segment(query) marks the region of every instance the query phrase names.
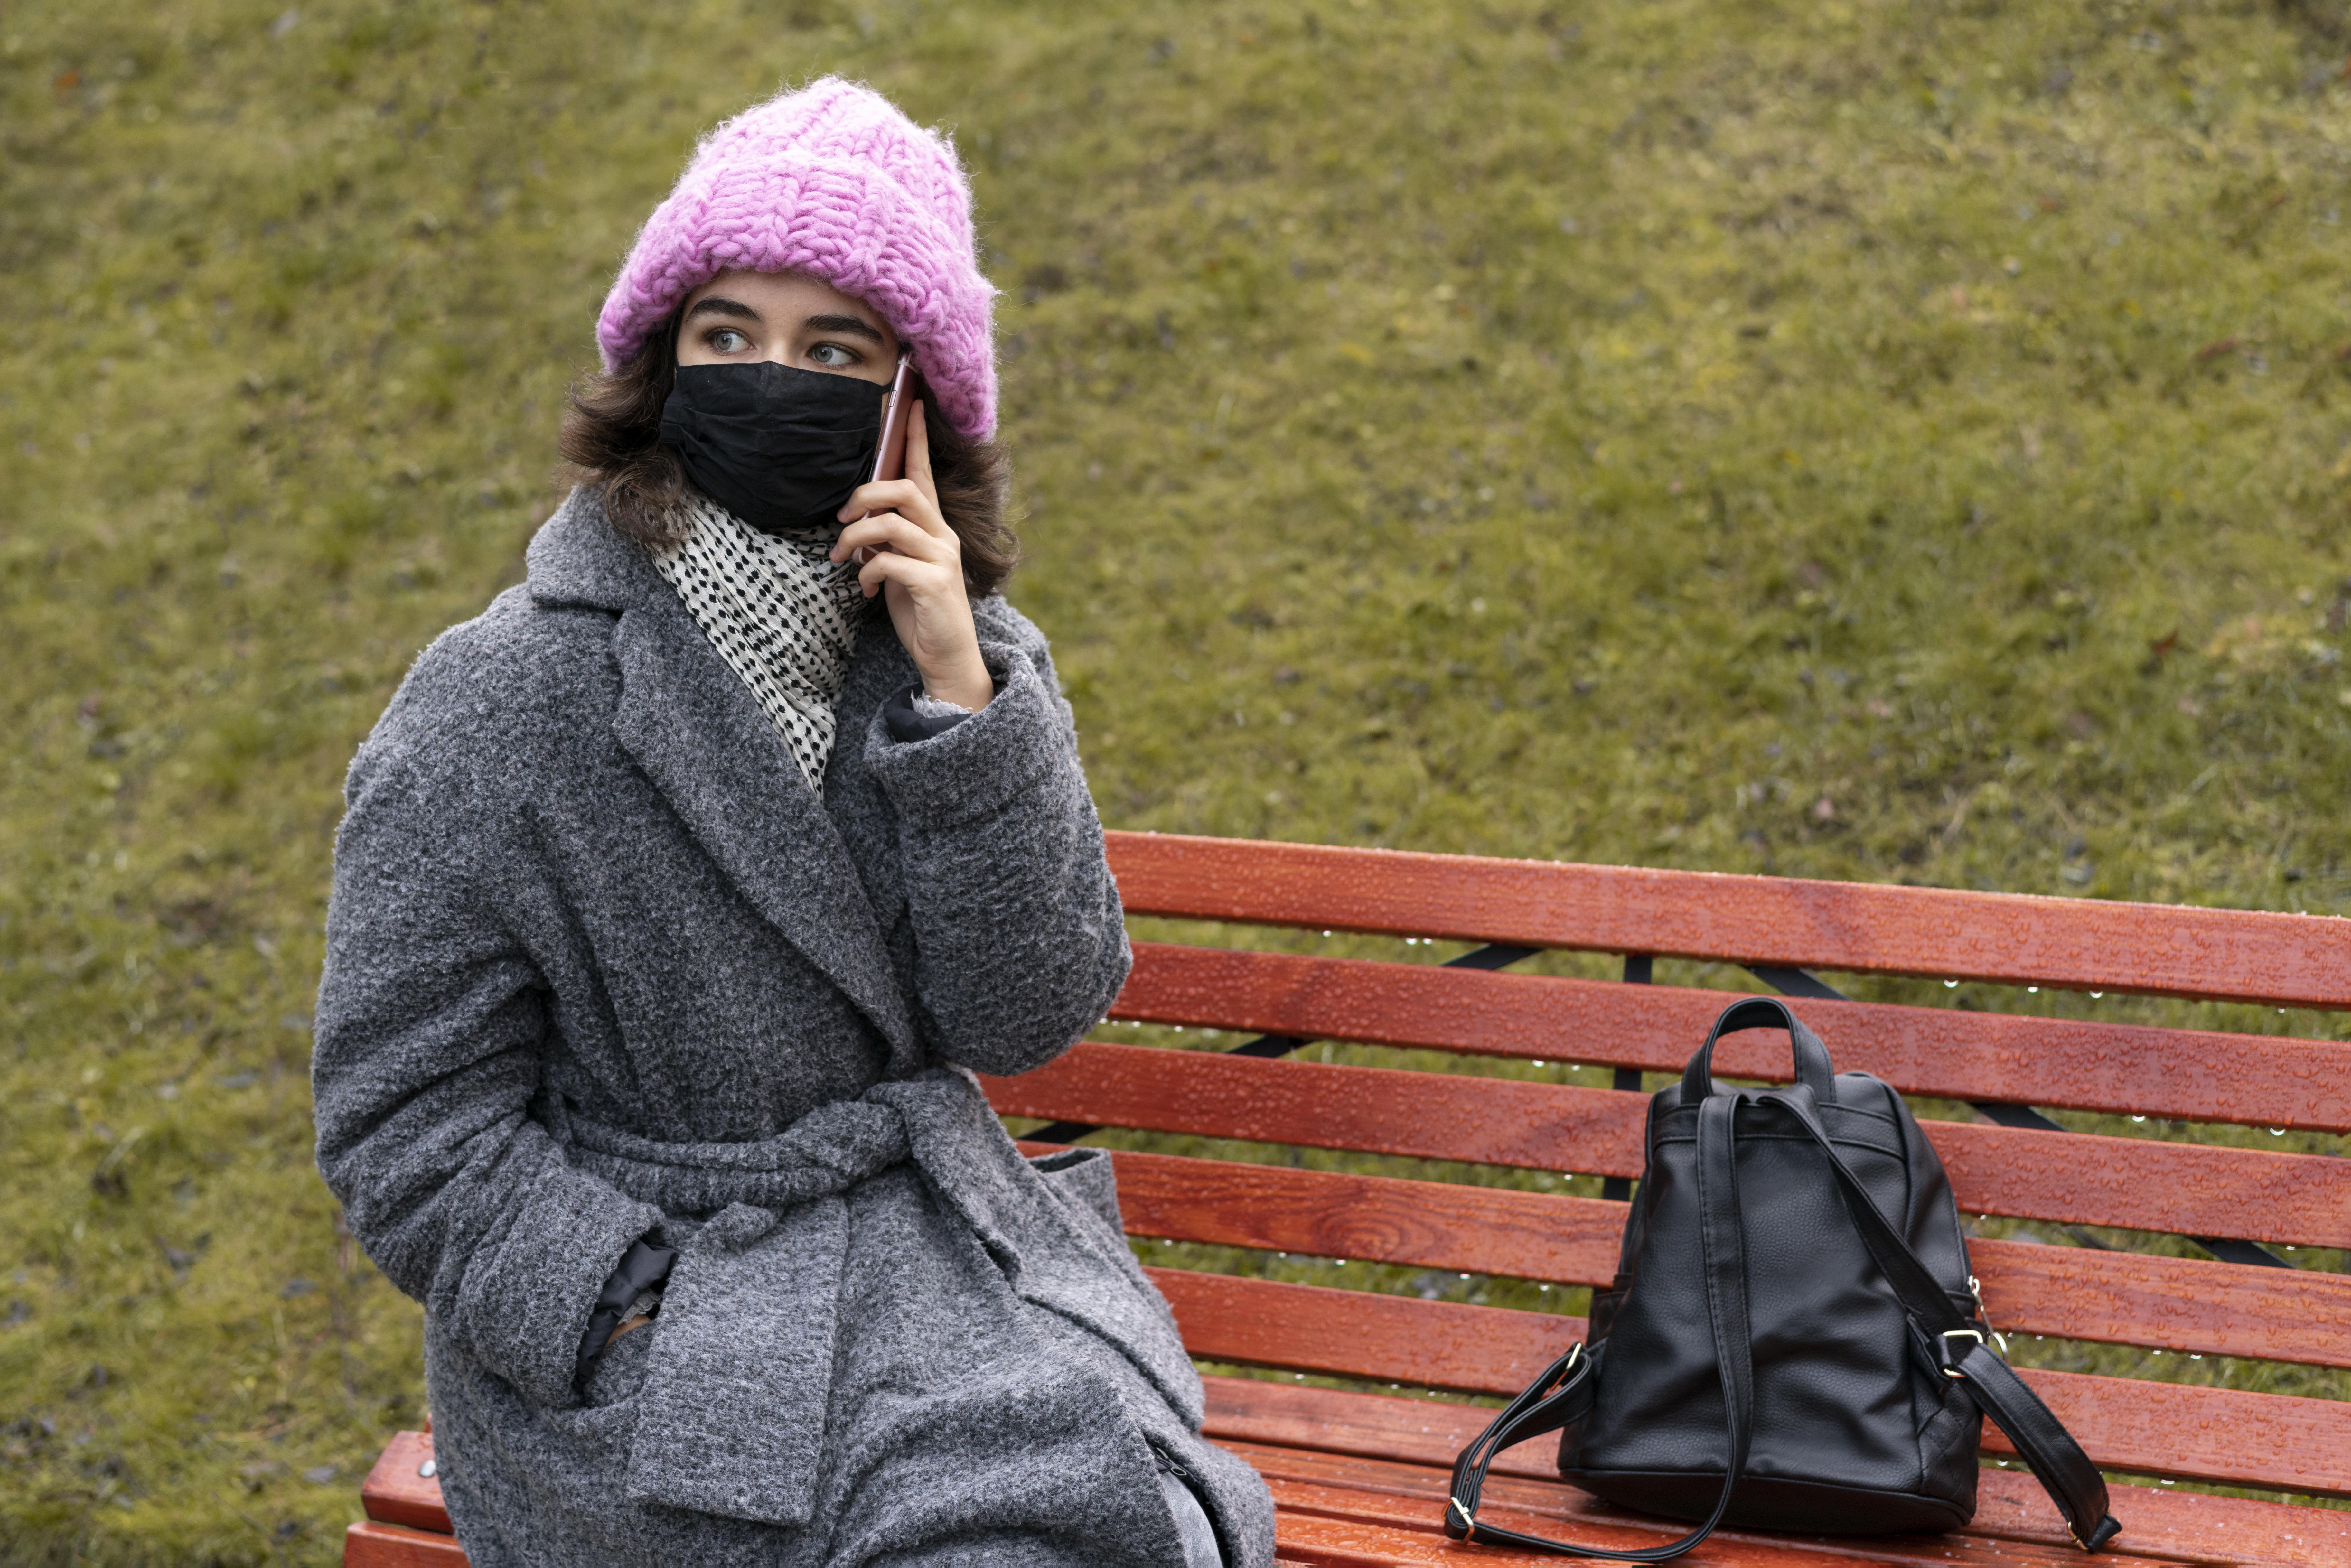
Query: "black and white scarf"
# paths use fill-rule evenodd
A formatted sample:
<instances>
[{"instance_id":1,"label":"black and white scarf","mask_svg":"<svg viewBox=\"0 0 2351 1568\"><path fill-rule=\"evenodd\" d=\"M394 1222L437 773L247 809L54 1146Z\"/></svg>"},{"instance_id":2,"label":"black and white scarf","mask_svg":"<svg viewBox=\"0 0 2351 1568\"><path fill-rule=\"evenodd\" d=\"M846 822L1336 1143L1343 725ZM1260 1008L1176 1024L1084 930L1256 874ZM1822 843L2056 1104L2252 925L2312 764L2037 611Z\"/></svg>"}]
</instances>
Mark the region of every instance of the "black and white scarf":
<instances>
[{"instance_id":1,"label":"black and white scarf","mask_svg":"<svg viewBox=\"0 0 2351 1568\"><path fill-rule=\"evenodd\" d=\"M827 559L836 533L828 528L773 537L755 529L707 498L691 494L679 503L690 525L681 544L654 552L654 562L724 661L742 679L784 740L811 789L821 797L823 775L835 742L834 706L841 693L864 601L854 564Z\"/></svg>"}]
</instances>

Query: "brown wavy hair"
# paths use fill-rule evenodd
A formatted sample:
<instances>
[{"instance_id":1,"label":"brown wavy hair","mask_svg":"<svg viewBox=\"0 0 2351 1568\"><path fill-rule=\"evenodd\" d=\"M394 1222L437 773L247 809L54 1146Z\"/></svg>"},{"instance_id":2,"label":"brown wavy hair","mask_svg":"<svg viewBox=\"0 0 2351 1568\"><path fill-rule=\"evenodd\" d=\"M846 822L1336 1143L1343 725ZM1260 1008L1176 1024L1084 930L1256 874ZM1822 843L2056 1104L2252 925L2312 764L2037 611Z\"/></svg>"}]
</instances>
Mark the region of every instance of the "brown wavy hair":
<instances>
[{"instance_id":1,"label":"brown wavy hair","mask_svg":"<svg viewBox=\"0 0 2351 1568\"><path fill-rule=\"evenodd\" d=\"M621 532L654 546L677 542L675 503L690 485L675 450L658 442L662 411L676 378L674 317L648 335L636 355L613 371L584 374L569 391L558 445L573 481L598 488L607 515ZM975 599L998 591L1019 560L1019 543L1008 514L1009 457L1000 442L967 440L935 415L935 406L925 400L925 426L934 478L944 519L958 537L967 592Z\"/></svg>"}]
</instances>

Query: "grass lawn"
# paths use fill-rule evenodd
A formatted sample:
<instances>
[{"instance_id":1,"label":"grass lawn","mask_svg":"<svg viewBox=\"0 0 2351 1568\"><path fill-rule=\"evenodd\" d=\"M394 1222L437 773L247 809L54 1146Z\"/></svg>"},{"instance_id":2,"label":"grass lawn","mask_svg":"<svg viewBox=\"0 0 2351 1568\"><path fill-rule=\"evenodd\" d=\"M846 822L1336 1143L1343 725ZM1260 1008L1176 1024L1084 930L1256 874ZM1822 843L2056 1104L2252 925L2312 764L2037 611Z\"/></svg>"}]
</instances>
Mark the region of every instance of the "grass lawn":
<instances>
[{"instance_id":1,"label":"grass lawn","mask_svg":"<svg viewBox=\"0 0 2351 1568\"><path fill-rule=\"evenodd\" d=\"M2351 191L2351 25L2341 4L1604 0L1140 4L517 4L37 0L0 16L0 1563L330 1563L381 1437L423 1415L415 1311L356 1253L310 1164L307 1030L342 767L419 647L519 576L521 546L554 504L552 434L609 276L702 129L781 83L841 70L956 131L981 204L1030 558L1011 594L1054 637L1104 819L1121 826L2346 914L2351 907L2351 676L2339 663L2351 601L2351 330L2343 255ZM1959 1001L2335 1035L2330 1018L1986 993ZM2346 1395L2333 1374L2153 1361L2152 1375ZM2172 1135L2339 1152L2342 1139L2195 1128ZM2136 1356L2053 1344L2027 1355L2127 1370Z\"/></svg>"}]
</instances>

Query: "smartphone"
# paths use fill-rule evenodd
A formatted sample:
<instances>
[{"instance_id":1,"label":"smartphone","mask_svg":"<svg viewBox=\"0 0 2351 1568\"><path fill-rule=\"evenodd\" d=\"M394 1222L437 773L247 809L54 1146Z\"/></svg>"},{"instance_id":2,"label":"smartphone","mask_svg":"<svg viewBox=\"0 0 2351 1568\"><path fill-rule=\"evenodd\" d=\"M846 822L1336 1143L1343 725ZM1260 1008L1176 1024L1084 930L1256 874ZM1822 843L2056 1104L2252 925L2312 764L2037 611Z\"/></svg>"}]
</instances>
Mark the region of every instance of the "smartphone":
<instances>
[{"instance_id":1,"label":"smartphone","mask_svg":"<svg viewBox=\"0 0 2351 1568\"><path fill-rule=\"evenodd\" d=\"M867 482L889 481L904 477L910 408L916 397L919 382L909 350L904 350L900 355L884 409L881 436L873 466Z\"/></svg>"},{"instance_id":2,"label":"smartphone","mask_svg":"<svg viewBox=\"0 0 2351 1568\"><path fill-rule=\"evenodd\" d=\"M914 370L910 349L903 349L884 406L880 440L867 483L894 480L904 477L910 408L915 399L920 379ZM852 552L851 559L860 566L871 559L872 548L862 547Z\"/></svg>"}]
</instances>

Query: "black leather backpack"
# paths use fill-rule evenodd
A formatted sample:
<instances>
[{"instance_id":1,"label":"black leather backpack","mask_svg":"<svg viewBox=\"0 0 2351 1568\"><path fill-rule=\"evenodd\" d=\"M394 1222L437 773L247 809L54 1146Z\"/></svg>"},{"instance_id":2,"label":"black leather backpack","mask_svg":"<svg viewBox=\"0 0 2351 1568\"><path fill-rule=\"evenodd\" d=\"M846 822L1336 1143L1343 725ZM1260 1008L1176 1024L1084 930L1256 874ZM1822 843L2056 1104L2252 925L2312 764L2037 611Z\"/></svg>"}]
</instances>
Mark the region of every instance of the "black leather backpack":
<instances>
[{"instance_id":1,"label":"black leather backpack","mask_svg":"<svg viewBox=\"0 0 2351 1568\"><path fill-rule=\"evenodd\" d=\"M1719 1524L1820 1533L1937 1532L1964 1527L1974 1515L1981 1415L1996 1420L2064 1513L2076 1543L2095 1552L2119 1533L2102 1478L2062 1425L1991 1346L1954 1200L1939 1161L1896 1092L1868 1073L1834 1073L1823 1042L1776 999L1750 998L1727 1009L1678 1082L1651 1099L1644 1174L1625 1232L1619 1273L1592 1302L1587 1337L1521 1395L1458 1458L1444 1525L1447 1536L1633 1562L1661 1562L1693 1549ZM1703 1522L1679 1542L1646 1551L1577 1546L1482 1524L1476 1516L1486 1468L1503 1448L1559 1429L1561 1474L1579 1488L1631 1509ZM1721 1034L1758 1026L1786 1029L1792 1040L1797 1082L1787 1088L1731 1088L1711 1079L1711 1050Z\"/></svg>"}]
</instances>

